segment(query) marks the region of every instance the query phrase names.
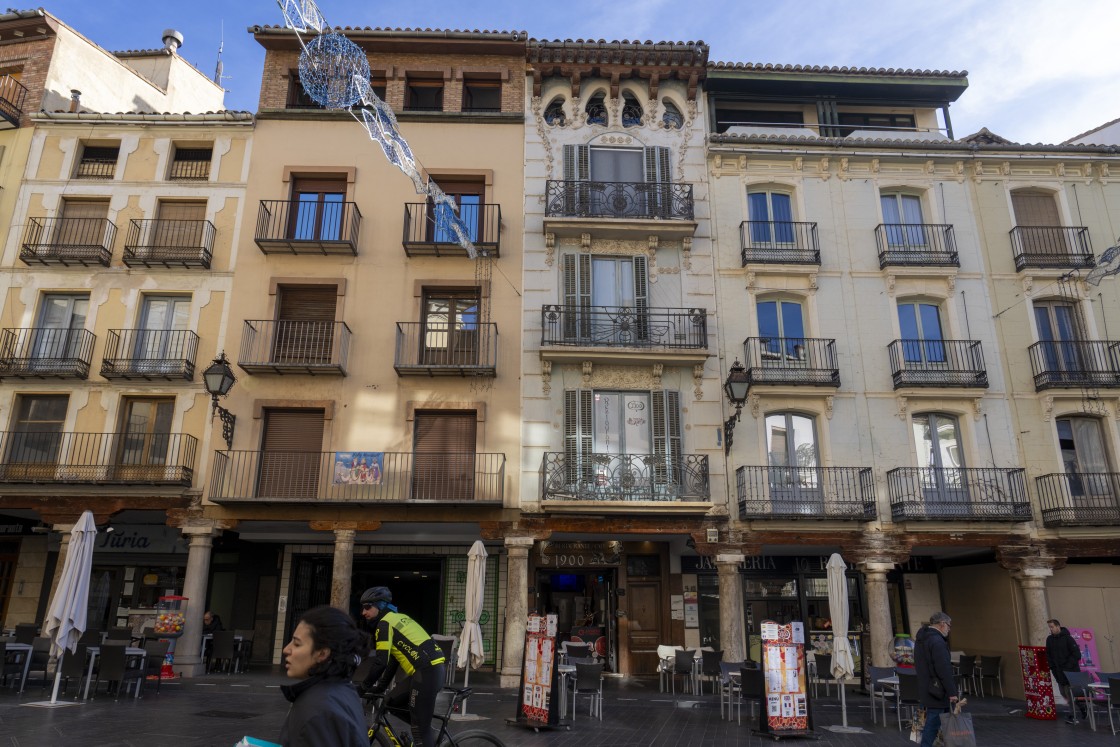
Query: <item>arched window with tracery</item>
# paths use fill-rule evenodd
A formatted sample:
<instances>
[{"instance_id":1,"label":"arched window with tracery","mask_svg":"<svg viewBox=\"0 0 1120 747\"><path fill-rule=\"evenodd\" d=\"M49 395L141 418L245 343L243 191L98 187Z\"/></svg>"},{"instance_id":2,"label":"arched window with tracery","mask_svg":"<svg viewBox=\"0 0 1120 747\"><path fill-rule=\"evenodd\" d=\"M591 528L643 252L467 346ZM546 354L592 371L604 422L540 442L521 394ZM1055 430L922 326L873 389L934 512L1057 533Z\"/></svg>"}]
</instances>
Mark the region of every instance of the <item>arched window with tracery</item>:
<instances>
[{"instance_id":1,"label":"arched window with tracery","mask_svg":"<svg viewBox=\"0 0 1120 747\"><path fill-rule=\"evenodd\" d=\"M643 120L644 112L640 104L634 95L629 92L622 92L623 101L622 116L622 123L624 127L631 127L640 126Z\"/></svg>"}]
</instances>

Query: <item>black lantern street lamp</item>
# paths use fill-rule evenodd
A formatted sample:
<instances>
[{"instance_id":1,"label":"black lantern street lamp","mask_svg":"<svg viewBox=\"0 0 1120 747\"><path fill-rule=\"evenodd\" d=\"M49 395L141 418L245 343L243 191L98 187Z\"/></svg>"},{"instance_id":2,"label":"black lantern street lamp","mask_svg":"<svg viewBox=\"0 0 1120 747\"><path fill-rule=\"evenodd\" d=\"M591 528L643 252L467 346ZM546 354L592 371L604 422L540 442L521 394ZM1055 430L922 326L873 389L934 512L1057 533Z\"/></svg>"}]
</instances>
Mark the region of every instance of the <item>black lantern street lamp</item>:
<instances>
[{"instance_id":1,"label":"black lantern street lamp","mask_svg":"<svg viewBox=\"0 0 1120 747\"><path fill-rule=\"evenodd\" d=\"M730 368L724 388L729 400L736 408L734 415L730 416L724 424L725 446L725 456L729 454L731 449L734 429L740 418L742 408L746 401L750 384L749 375L741 362L736 359Z\"/></svg>"},{"instance_id":2,"label":"black lantern street lamp","mask_svg":"<svg viewBox=\"0 0 1120 747\"><path fill-rule=\"evenodd\" d=\"M217 400L221 396L226 396L236 380L228 361L223 351L204 372L203 376L206 390L212 397L212 419L215 414L221 418L223 437L227 445L227 449L232 449L233 438L235 423L235 415L219 405Z\"/></svg>"}]
</instances>

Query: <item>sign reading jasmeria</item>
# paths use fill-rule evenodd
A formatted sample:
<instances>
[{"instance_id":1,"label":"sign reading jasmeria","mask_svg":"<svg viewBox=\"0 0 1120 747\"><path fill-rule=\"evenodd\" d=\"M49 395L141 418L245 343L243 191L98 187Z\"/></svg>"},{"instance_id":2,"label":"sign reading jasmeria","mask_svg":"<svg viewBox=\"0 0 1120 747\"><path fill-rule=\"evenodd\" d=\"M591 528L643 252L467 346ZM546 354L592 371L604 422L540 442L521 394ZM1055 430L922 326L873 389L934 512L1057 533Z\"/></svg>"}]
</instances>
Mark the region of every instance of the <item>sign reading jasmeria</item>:
<instances>
[{"instance_id":1,"label":"sign reading jasmeria","mask_svg":"<svg viewBox=\"0 0 1120 747\"><path fill-rule=\"evenodd\" d=\"M739 565L740 572L821 573L827 573L828 556L785 556L757 555L746 557ZM714 558L709 556L682 556L680 560L682 573L713 573L718 571ZM898 566L902 571L916 572L933 571L933 565L928 558L912 557L905 563Z\"/></svg>"}]
</instances>

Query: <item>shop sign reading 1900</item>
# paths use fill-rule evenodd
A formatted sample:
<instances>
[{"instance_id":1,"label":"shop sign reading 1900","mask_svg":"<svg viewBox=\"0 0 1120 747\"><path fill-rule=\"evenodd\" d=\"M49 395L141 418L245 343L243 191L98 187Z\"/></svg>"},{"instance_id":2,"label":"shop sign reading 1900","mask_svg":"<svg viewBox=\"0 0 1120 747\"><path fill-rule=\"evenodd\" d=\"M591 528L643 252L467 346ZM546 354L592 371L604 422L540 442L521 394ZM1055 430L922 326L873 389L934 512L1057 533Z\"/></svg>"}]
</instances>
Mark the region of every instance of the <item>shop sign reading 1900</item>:
<instances>
[{"instance_id":1,"label":"shop sign reading 1900","mask_svg":"<svg viewBox=\"0 0 1120 747\"><path fill-rule=\"evenodd\" d=\"M542 541L540 545L540 565L561 568L570 568L616 566L621 564L622 541L585 542L571 541L560 541L556 542Z\"/></svg>"}]
</instances>

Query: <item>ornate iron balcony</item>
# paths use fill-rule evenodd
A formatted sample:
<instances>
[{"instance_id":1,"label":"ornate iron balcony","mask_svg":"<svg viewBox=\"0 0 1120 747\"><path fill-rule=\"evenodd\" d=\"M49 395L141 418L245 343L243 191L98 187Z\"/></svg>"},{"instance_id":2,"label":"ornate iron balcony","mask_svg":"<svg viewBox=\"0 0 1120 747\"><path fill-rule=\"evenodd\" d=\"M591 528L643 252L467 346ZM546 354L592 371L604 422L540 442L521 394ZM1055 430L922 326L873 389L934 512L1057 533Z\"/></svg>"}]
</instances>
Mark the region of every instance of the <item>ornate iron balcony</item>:
<instances>
[{"instance_id":1,"label":"ornate iron balcony","mask_svg":"<svg viewBox=\"0 0 1120 747\"><path fill-rule=\"evenodd\" d=\"M109 266L117 228L109 219L93 218L37 218L29 218L19 258L27 264L54 265L70 266L74 265L87 266L98 265Z\"/></svg>"},{"instance_id":2,"label":"ornate iron balcony","mask_svg":"<svg viewBox=\"0 0 1120 747\"><path fill-rule=\"evenodd\" d=\"M788 467L742 466L736 470L740 518L745 520L762 518L783 519L802 519L806 518L869 521L876 519L875 488L872 468L850 467Z\"/></svg>"},{"instance_id":3,"label":"ornate iron balcony","mask_svg":"<svg viewBox=\"0 0 1120 747\"><path fill-rule=\"evenodd\" d=\"M282 200L261 200L254 240L263 253L341 255L355 256L358 251L358 237L362 216L354 202L309 202Z\"/></svg>"},{"instance_id":4,"label":"ornate iron balcony","mask_svg":"<svg viewBox=\"0 0 1120 747\"><path fill-rule=\"evenodd\" d=\"M898 468L886 472L893 519L897 521L910 520L951 520L1026 521L1031 520L1031 510L1025 485L1024 470L1019 468Z\"/></svg>"},{"instance_id":5,"label":"ornate iron balcony","mask_svg":"<svg viewBox=\"0 0 1120 747\"><path fill-rule=\"evenodd\" d=\"M1086 227L1042 226L1017 226L1009 231L1016 265L1016 269L1020 271L1027 268L1048 268L1057 269L1090 268L1094 266L1095 261Z\"/></svg>"},{"instance_id":6,"label":"ornate iron balcony","mask_svg":"<svg viewBox=\"0 0 1120 747\"><path fill-rule=\"evenodd\" d=\"M809 222L742 221L740 228L743 266L754 263L801 264L820 265L820 252L817 233L817 223Z\"/></svg>"},{"instance_id":7,"label":"ornate iron balcony","mask_svg":"<svg viewBox=\"0 0 1120 747\"><path fill-rule=\"evenodd\" d=\"M589 453L580 457L560 452L549 452L544 455L541 471L541 500L592 501L656 501L675 502L708 501L710 496L708 457L704 455L617 454Z\"/></svg>"},{"instance_id":8,"label":"ornate iron balcony","mask_svg":"<svg viewBox=\"0 0 1120 747\"><path fill-rule=\"evenodd\" d=\"M628 348L707 349L706 310L701 308L684 309L669 308L544 305L542 309L542 346L571 346Z\"/></svg>"},{"instance_id":9,"label":"ornate iron balcony","mask_svg":"<svg viewBox=\"0 0 1120 747\"><path fill-rule=\"evenodd\" d=\"M38 378L87 379L96 336L88 330L48 328L24 328L20 329L4 329L0 335L0 378Z\"/></svg>"},{"instance_id":10,"label":"ornate iron balcony","mask_svg":"<svg viewBox=\"0 0 1120 747\"><path fill-rule=\"evenodd\" d=\"M188 434L174 433L91 433L31 431L27 432L0 432L0 483L27 483L141 485L161 485L189 487L192 481L198 439Z\"/></svg>"},{"instance_id":11,"label":"ornate iron balcony","mask_svg":"<svg viewBox=\"0 0 1120 747\"><path fill-rule=\"evenodd\" d=\"M452 452L403 452L216 451L209 498L215 502L281 502L326 504L407 503L502 504L504 496L506 456L500 453Z\"/></svg>"},{"instance_id":12,"label":"ornate iron balcony","mask_svg":"<svg viewBox=\"0 0 1120 747\"><path fill-rule=\"evenodd\" d=\"M1042 341L1029 346L1029 351L1036 390L1055 388L1106 387L1111 388L1120 387L1120 341Z\"/></svg>"},{"instance_id":13,"label":"ornate iron balcony","mask_svg":"<svg viewBox=\"0 0 1120 747\"><path fill-rule=\"evenodd\" d=\"M747 369L749 385L770 384L840 387L840 377L836 356L834 339L758 337L747 339L744 344L744 365Z\"/></svg>"},{"instance_id":14,"label":"ornate iron balcony","mask_svg":"<svg viewBox=\"0 0 1120 747\"><path fill-rule=\"evenodd\" d=\"M407 256L466 256L465 250L457 244L451 231L440 228L437 224L435 207L427 203L407 203L405 207L403 245ZM467 225L468 234L478 251L492 257L500 257L501 207L497 204L465 204L460 206L458 217Z\"/></svg>"},{"instance_id":15,"label":"ornate iron balcony","mask_svg":"<svg viewBox=\"0 0 1120 747\"><path fill-rule=\"evenodd\" d=\"M980 341L902 339L893 341L888 347L895 390L902 387L967 387L986 388L989 384Z\"/></svg>"},{"instance_id":16,"label":"ornate iron balcony","mask_svg":"<svg viewBox=\"0 0 1120 747\"><path fill-rule=\"evenodd\" d=\"M0 129L6 129L19 127L27 92L27 88L10 75L5 75L0 78Z\"/></svg>"},{"instance_id":17,"label":"ornate iron balcony","mask_svg":"<svg viewBox=\"0 0 1120 747\"><path fill-rule=\"evenodd\" d=\"M419 322L397 322L394 368L399 375L496 376L498 326L494 323L449 325Z\"/></svg>"},{"instance_id":18,"label":"ornate iron balcony","mask_svg":"<svg viewBox=\"0 0 1120 747\"><path fill-rule=\"evenodd\" d=\"M239 366L249 373L301 373L306 374L345 375L351 336L348 326L343 322L270 320L246 320L238 362Z\"/></svg>"},{"instance_id":19,"label":"ornate iron balcony","mask_svg":"<svg viewBox=\"0 0 1120 747\"><path fill-rule=\"evenodd\" d=\"M216 230L213 224L207 220L132 219L130 223L124 249L123 261L127 266L160 267L176 267L209 269L211 265L213 244Z\"/></svg>"},{"instance_id":20,"label":"ornate iron balcony","mask_svg":"<svg viewBox=\"0 0 1120 747\"><path fill-rule=\"evenodd\" d=\"M109 331L102 363L101 374L106 379L182 380L189 381L193 378L199 337L193 331L181 330L118 329Z\"/></svg>"},{"instance_id":21,"label":"ornate iron balcony","mask_svg":"<svg viewBox=\"0 0 1120 747\"><path fill-rule=\"evenodd\" d=\"M1035 478L1041 506L1043 523L1048 527L1063 526L1111 526L1120 525L1120 473L1100 473L1066 472L1045 475Z\"/></svg>"},{"instance_id":22,"label":"ornate iron balcony","mask_svg":"<svg viewBox=\"0 0 1120 747\"><path fill-rule=\"evenodd\" d=\"M693 189L691 184L656 182L617 182L548 180L546 187L546 217L649 219L693 221L694 217Z\"/></svg>"},{"instance_id":23,"label":"ornate iron balcony","mask_svg":"<svg viewBox=\"0 0 1120 747\"><path fill-rule=\"evenodd\" d=\"M890 266L941 266L960 267L959 258L952 225L938 224L880 224L875 230L881 269Z\"/></svg>"}]
</instances>

